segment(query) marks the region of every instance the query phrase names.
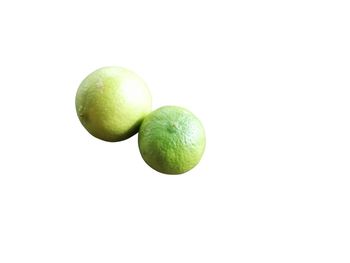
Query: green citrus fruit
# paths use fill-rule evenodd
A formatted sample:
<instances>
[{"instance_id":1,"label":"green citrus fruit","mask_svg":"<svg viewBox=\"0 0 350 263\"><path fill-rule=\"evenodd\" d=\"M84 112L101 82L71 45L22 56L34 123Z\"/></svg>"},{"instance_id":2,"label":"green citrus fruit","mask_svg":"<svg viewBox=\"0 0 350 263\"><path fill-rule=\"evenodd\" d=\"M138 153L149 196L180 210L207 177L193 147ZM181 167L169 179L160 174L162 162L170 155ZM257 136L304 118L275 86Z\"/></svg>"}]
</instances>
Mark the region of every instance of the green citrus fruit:
<instances>
[{"instance_id":1,"label":"green citrus fruit","mask_svg":"<svg viewBox=\"0 0 350 263\"><path fill-rule=\"evenodd\" d=\"M147 164L154 169L162 173L169 174L179 174L187 172L198 164L204 152L206 139L204 129L198 118L189 111L183 108L175 106L164 106L150 113L143 121L140 127L138 138L138 142L141 155Z\"/></svg>"},{"instance_id":2,"label":"green citrus fruit","mask_svg":"<svg viewBox=\"0 0 350 263\"><path fill-rule=\"evenodd\" d=\"M107 141L118 141L126 139L137 133L139 127L143 119L151 110L151 95L144 81L132 71L119 67L105 67L97 70L88 75L82 82L79 87L77 92L75 101L77 114L82 124L90 134L100 139Z\"/></svg>"}]
</instances>

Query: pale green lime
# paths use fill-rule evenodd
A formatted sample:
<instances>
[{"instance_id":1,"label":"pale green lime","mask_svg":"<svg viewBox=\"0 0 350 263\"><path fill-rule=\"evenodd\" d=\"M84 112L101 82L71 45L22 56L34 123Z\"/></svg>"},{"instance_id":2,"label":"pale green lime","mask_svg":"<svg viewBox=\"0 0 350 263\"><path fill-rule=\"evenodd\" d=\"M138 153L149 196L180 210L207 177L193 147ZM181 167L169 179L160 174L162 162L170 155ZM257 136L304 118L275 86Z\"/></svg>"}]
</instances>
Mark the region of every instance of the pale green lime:
<instances>
[{"instance_id":1,"label":"pale green lime","mask_svg":"<svg viewBox=\"0 0 350 263\"><path fill-rule=\"evenodd\" d=\"M187 172L198 164L204 152L206 142L204 129L198 118L189 111L183 108L175 106L164 106L152 112L145 118L140 127L138 138L138 142L141 155L147 164L154 169L162 173L171 174L179 174Z\"/></svg>"},{"instance_id":2,"label":"pale green lime","mask_svg":"<svg viewBox=\"0 0 350 263\"><path fill-rule=\"evenodd\" d=\"M84 79L80 85L76 95L76 110L79 118L82 124L90 134L100 139L107 141L118 141L126 139L137 133L139 127L143 119L151 110L151 95L144 81L132 71L119 67L104 67L93 72Z\"/></svg>"}]
</instances>

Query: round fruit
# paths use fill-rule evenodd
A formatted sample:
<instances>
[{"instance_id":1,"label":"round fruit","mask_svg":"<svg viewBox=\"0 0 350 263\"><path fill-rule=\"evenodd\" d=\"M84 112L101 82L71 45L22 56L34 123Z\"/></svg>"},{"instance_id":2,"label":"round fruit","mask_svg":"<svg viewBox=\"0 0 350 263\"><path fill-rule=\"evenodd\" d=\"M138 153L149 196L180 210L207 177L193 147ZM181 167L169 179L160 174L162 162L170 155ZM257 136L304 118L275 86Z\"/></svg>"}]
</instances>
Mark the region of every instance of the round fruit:
<instances>
[{"instance_id":1,"label":"round fruit","mask_svg":"<svg viewBox=\"0 0 350 263\"><path fill-rule=\"evenodd\" d=\"M124 140L137 133L139 127L143 119L151 110L151 95L144 81L132 71L119 67L105 67L97 70L88 75L81 83L77 92L75 101L77 114L82 124L90 134L100 139L111 142Z\"/></svg>"},{"instance_id":2,"label":"round fruit","mask_svg":"<svg viewBox=\"0 0 350 263\"><path fill-rule=\"evenodd\" d=\"M206 139L204 129L198 118L189 111L183 108L175 106L164 106L152 112L145 118L140 127L138 138L138 142L141 155L147 164L154 169L162 173L171 174L179 174L187 172L198 164L204 152Z\"/></svg>"}]
</instances>

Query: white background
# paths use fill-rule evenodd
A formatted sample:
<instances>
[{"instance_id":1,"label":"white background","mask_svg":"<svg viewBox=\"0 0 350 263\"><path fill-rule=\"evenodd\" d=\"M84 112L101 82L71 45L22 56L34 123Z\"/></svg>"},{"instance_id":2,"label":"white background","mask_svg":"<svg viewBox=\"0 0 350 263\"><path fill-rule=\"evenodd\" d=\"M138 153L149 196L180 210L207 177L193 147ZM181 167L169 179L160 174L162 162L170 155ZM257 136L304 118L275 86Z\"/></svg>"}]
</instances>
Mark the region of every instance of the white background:
<instances>
[{"instance_id":1,"label":"white background","mask_svg":"<svg viewBox=\"0 0 350 263\"><path fill-rule=\"evenodd\" d=\"M0 263L109 262L193 263L198 262L223 263L230 262L350 262L350 101L350 14L349 1L220 1L23 1L2 0L0 4L0 161ZM207 132L207 148L201 163L193 170L181 176L167 176L155 172L144 163L138 151L137 136L121 143L108 143L95 139L84 130L76 116L74 102L77 87L86 75L97 68L112 65L123 66L133 70L143 77L151 89L155 109L163 105L180 105L188 108L202 120Z\"/></svg>"}]
</instances>

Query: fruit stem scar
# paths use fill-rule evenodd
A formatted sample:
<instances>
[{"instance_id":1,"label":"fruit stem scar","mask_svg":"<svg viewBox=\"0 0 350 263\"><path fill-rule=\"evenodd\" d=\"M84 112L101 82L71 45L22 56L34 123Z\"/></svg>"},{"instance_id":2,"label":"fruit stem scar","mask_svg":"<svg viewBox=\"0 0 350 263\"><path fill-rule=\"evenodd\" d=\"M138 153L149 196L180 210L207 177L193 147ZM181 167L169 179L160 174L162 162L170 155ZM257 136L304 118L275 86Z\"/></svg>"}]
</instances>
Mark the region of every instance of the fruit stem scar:
<instances>
[{"instance_id":1,"label":"fruit stem scar","mask_svg":"<svg viewBox=\"0 0 350 263\"><path fill-rule=\"evenodd\" d=\"M177 124L175 123L171 123L168 127L168 129L167 130L172 133L176 131L178 128Z\"/></svg>"}]
</instances>

